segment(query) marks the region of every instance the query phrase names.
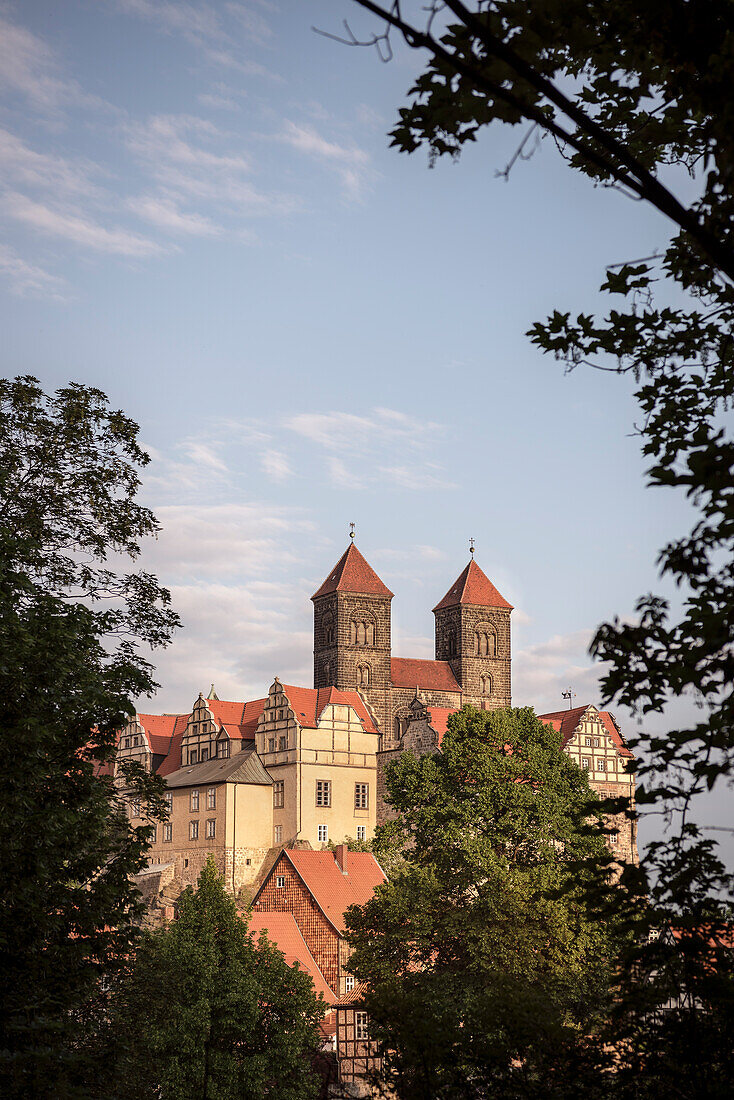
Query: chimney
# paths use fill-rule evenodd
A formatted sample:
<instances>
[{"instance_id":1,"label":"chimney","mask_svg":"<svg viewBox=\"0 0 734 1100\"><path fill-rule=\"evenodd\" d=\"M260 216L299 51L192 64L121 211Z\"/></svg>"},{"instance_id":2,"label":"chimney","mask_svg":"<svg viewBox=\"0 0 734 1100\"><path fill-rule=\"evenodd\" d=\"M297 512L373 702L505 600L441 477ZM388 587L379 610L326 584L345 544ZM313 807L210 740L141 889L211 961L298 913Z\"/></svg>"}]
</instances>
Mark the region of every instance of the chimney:
<instances>
[{"instance_id":1,"label":"chimney","mask_svg":"<svg viewBox=\"0 0 734 1100\"><path fill-rule=\"evenodd\" d=\"M335 847L334 852L335 859L343 875L348 875L348 848L346 844L342 843Z\"/></svg>"}]
</instances>

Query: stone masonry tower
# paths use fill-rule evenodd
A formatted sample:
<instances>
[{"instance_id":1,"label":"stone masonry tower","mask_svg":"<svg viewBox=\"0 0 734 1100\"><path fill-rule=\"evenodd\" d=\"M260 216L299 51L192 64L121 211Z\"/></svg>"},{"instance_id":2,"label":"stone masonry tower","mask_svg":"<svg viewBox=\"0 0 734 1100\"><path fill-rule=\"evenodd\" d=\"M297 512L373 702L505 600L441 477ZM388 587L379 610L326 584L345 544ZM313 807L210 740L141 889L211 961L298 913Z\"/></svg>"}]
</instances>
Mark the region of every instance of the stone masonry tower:
<instances>
[{"instance_id":1,"label":"stone masonry tower","mask_svg":"<svg viewBox=\"0 0 734 1100\"><path fill-rule=\"evenodd\" d=\"M390 707L391 669L391 601L393 594L384 584L352 542L313 597L314 609L314 687L321 688L332 686L342 690L359 690L372 709L381 730L385 729Z\"/></svg>"},{"instance_id":2,"label":"stone masonry tower","mask_svg":"<svg viewBox=\"0 0 734 1100\"><path fill-rule=\"evenodd\" d=\"M512 608L472 558L467 566L435 608L435 660L448 661L462 690L463 702L485 709L511 706L511 642L510 619Z\"/></svg>"}]
</instances>

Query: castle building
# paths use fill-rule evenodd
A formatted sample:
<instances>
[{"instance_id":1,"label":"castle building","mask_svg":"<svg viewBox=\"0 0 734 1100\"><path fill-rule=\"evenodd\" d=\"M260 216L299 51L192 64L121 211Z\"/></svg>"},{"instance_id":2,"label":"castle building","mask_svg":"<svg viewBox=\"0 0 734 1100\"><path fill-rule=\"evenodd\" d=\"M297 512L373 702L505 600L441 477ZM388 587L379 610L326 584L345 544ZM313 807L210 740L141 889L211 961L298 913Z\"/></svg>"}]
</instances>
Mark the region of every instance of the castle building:
<instances>
[{"instance_id":1,"label":"castle building","mask_svg":"<svg viewBox=\"0 0 734 1100\"><path fill-rule=\"evenodd\" d=\"M393 658L391 636L391 592L352 542L314 595L314 687L288 686L275 677L265 697L245 702L220 700L213 688L205 699L201 692L188 713L133 716L119 735L117 765L132 759L166 779L170 818L156 829L151 856L152 863L173 866L177 882L194 885L209 853L213 854L227 886L234 893L256 881L284 847L317 849L352 838L367 841L390 812L385 796L385 765L401 751L437 752L451 714L468 703L483 710L511 706L511 606L472 558L433 610L435 621L435 659ZM634 799L632 756L611 713L589 706L539 716L561 734L563 748L589 773L590 784L604 797L622 794ZM609 839L621 859L637 860L635 822L620 815ZM129 799L129 815L138 824L144 824L142 807Z\"/></svg>"}]
</instances>

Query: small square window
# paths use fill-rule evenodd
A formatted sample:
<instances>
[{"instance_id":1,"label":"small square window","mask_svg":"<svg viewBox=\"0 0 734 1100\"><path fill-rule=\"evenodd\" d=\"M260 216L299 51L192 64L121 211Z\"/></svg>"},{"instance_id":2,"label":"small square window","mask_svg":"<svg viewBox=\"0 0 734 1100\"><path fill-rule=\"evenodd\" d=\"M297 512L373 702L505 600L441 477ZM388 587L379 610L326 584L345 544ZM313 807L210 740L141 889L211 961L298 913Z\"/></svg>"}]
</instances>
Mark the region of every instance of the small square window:
<instances>
[{"instance_id":1,"label":"small square window","mask_svg":"<svg viewBox=\"0 0 734 1100\"><path fill-rule=\"evenodd\" d=\"M274 828L274 842L277 846L282 843L283 827L282 825L276 825Z\"/></svg>"},{"instance_id":2,"label":"small square window","mask_svg":"<svg viewBox=\"0 0 734 1100\"><path fill-rule=\"evenodd\" d=\"M353 975L347 975L345 978L345 991L348 992L353 991L355 983L355 979Z\"/></svg>"},{"instance_id":3,"label":"small square window","mask_svg":"<svg viewBox=\"0 0 734 1100\"><path fill-rule=\"evenodd\" d=\"M358 825L356 829L356 839L360 841L366 841L366 826L362 825Z\"/></svg>"},{"instance_id":4,"label":"small square window","mask_svg":"<svg viewBox=\"0 0 734 1100\"><path fill-rule=\"evenodd\" d=\"M251 860L252 859L248 858L246 860L246 866L250 866L251 864Z\"/></svg>"},{"instance_id":5,"label":"small square window","mask_svg":"<svg viewBox=\"0 0 734 1100\"><path fill-rule=\"evenodd\" d=\"M210 839L215 837L216 833L216 819L208 819L206 823L206 837Z\"/></svg>"},{"instance_id":6,"label":"small square window","mask_svg":"<svg viewBox=\"0 0 734 1100\"><path fill-rule=\"evenodd\" d=\"M582 770L590 770L590 757L582 757Z\"/></svg>"},{"instance_id":7,"label":"small square window","mask_svg":"<svg viewBox=\"0 0 734 1100\"><path fill-rule=\"evenodd\" d=\"M216 788L210 787L207 791L207 809L212 810L216 808Z\"/></svg>"},{"instance_id":8,"label":"small square window","mask_svg":"<svg viewBox=\"0 0 734 1100\"><path fill-rule=\"evenodd\" d=\"M587 736L584 740L585 747L592 747L592 738Z\"/></svg>"},{"instance_id":9,"label":"small square window","mask_svg":"<svg viewBox=\"0 0 734 1100\"><path fill-rule=\"evenodd\" d=\"M359 1011L355 1013L355 1039L364 1041L368 1039L368 1013Z\"/></svg>"},{"instance_id":10,"label":"small square window","mask_svg":"<svg viewBox=\"0 0 734 1100\"><path fill-rule=\"evenodd\" d=\"M172 824L166 823L163 827L163 841L166 843L170 843L172 840Z\"/></svg>"},{"instance_id":11,"label":"small square window","mask_svg":"<svg viewBox=\"0 0 734 1100\"><path fill-rule=\"evenodd\" d=\"M276 888L285 888L285 875L277 875L276 878Z\"/></svg>"},{"instance_id":12,"label":"small square window","mask_svg":"<svg viewBox=\"0 0 734 1100\"><path fill-rule=\"evenodd\" d=\"M598 771L606 771L606 760L602 758L597 760L596 765Z\"/></svg>"},{"instance_id":13,"label":"small square window","mask_svg":"<svg viewBox=\"0 0 734 1100\"><path fill-rule=\"evenodd\" d=\"M328 824L319 824L317 828L318 828L318 842L323 843L328 843Z\"/></svg>"},{"instance_id":14,"label":"small square window","mask_svg":"<svg viewBox=\"0 0 734 1100\"><path fill-rule=\"evenodd\" d=\"M316 780L316 807L331 807L331 781L323 780Z\"/></svg>"},{"instance_id":15,"label":"small square window","mask_svg":"<svg viewBox=\"0 0 734 1100\"><path fill-rule=\"evenodd\" d=\"M611 845L617 845L619 840L619 835L617 831L611 831L609 834L609 840Z\"/></svg>"},{"instance_id":16,"label":"small square window","mask_svg":"<svg viewBox=\"0 0 734 1100\"><path fill-rule=\"evenodd\" d=\"M191 820L190 823L190 829L189 831L190 839L194 840L198 839L199 833L199 824L198 820Z\"/></svg>"}]
</instances>

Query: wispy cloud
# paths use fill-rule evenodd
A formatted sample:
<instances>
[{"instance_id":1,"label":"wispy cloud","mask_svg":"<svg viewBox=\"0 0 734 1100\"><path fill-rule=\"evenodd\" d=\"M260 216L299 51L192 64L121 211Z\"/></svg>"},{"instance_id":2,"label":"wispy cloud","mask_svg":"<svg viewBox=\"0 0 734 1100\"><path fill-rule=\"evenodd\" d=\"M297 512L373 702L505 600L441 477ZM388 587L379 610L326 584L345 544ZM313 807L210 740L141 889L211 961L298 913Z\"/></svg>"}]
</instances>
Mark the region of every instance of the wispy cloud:
<instances>
[{"instance_id":1,"label":"wispy cloud","mask_svg":"<svg viewBox=\"0 0 734 1100\"><path fill-rule=\"evenodd\" d=\"M367 153L354 144L345 145L323 137L313 126L302 125L286 120L283 130L278 138L301 153L318 160L337 173L345 191L350 197L355 198L362 193L370 171L369 167L370 159Z\"/></svg>"},{"instance_id":2,"label":"wispy cloud","mask_svg":"<svg viewBox=\"0 0 734 1100\"><path fill-rule=\"evenodd\" d=\"M241 154L226 150L227 137L208 120L188 115L154 115L144 122L130 124L126 129L126 145L165 191L169 202L171 193L185 199L211 200L230 215L264 215L289 213L299 205L293 197L259 190L251 181L251 165L249 159Z\"/></svg>"},{"instance_id":3,"label":"wispy cloud","mask_svg":"<svg viewBox=\"0 0 734 1100\"><path fill-rule=\"evenodd\" d=\"M182 210L173 199L153 196L141 196L127 200L127 207L133 214L166 232L191 236L208 237L219 235L223 230L204 215Z\"/></svg>"},{"instance_id":4,"label":"wispy cloud","mask_svg":"<svg viewBox=\"0 0 734 1100\"><path fill-rule=\"evenodd\" d=\"M292 477L293 473L289 460L282 452L275 450L266 450L261 456L261 462L262 468L266 475L272 480L278 482L283 482Z\"/></svg>"},{"instance_id":5,"label":"wispy cloud","mask_svg":"<svg viewBox=\"0 0 734 1100\"><path fill-rule=\"evenodd\" d=\"M11 248L0 245L0 271L9 283L12 292L20 296L41 296L63 301L67 298L65 281L40 267L26 261Z\"/></svg>"},{"instance_id":6,"label":"wispy cloud","mask_svg":"<svg viewBox=\"0 0 734 1100\"><path fill-rule=\"evenodd\" d=\"M95 96L85 93L76 81L64 76L55 55L45 42L26 28L11 21L7 16L0 13L0 86L13 94L21 96L36 110L46 114L54 114L72 105L80 105L109 108L109 104Z\"/></svg>"},{"instance_id":7,"label":"wispy cloud","mask_svg":"<svg viewBox=\"0 0 734 1100\"><path fill-rule=\"evenodd\" d=\"M87 161L80 162L53 154L38 152L11 131L0 127L0 178L7 182L13 182L39 189L75 196L89 197L100 194L100 189L92 177L101 175L98 167Z\"/></svg>"},{"instance_id":8,"label":"wispy cloud","mask_svg":"<svg viewBox=\"0 0 734 1100\"><path fill-rule=\"evenodd\" d=\"M68 240L81 247L100 252L140 258L160 254L164 250L156 242L121 227L108 228L74 210L52 207L16 192L8 192L3 199L3 209L8 216L31 227L38 232Z\"/></svg>"},{"instance_id":9,"label":"wispy cloud","mask_svg":"<svg viewBox=\"0 0 734 1100\"><path fill-rule=\"evenodd\" d=\"M560 693L570 686L575 693L574 706L589 703L599 704L600 698L599 681L605 670L603 664L591 662L587 650L594 632L590 627L567 634L554 635L544 642L524 647L513 654L513 702L517 705L533 705L539 713L562 709L567 705Z\"/></svg>"}]
</instances>

